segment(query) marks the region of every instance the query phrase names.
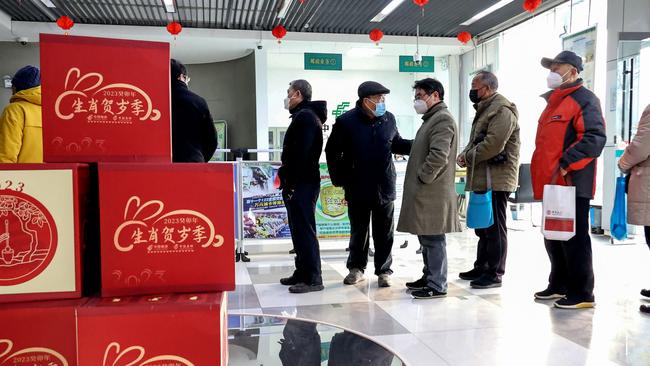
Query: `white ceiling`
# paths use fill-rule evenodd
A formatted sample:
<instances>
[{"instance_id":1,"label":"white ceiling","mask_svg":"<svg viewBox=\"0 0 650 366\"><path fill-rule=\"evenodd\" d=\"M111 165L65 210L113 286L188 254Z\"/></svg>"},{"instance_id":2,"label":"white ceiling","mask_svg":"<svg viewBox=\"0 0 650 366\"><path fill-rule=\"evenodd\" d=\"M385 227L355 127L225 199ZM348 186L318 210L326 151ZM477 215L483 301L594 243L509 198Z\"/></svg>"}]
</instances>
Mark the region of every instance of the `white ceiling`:
<instances>
[{"instance_id":1,"label":"white ceiling","mask_svg":"<svg viewBox=\"0 0 650 366\"><path fill-rule=\"evenodd\" d=\"M69 34L76 35L170 42L172 56L190 64L225 61L240 58L250 53L260 45L271 54L299 54L305 52L322 52L345 53L351 48L365 47L376 48L366 35L355 35L296 33L290 34L279 45L269 32L187 28L181 34L174 40L164 27L118 26L77 24ZM8 22L0 11L0 41L12 41L19 37L26 37L32 42L37 42L39 33L63 34L61 30L54 23ZM441 56L459 54L472 48L460 45L455 38L421 38L420 43L420 53L424 55ZM385 36L380 45L382 56L392 56L415 53L415 37Z\"/></svg>"}]
</instances>

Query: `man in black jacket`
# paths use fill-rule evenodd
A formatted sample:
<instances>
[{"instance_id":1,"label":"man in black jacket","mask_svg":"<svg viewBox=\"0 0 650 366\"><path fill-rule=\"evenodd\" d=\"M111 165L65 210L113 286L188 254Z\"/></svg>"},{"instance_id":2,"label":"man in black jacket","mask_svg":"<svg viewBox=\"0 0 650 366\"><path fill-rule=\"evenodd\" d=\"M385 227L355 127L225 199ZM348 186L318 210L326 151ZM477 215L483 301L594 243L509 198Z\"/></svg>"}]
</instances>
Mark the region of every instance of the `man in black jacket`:
<instances>
[{"instance_id":1,"label":"man in black jacket","mask_svg":"<svg viewBox=\"0 0 650 366\"><path fill-rule=\"evenodd\" d=\"M347 266L350 272L343 282L347 285L355 284L365 279L363 275L368 261L369 239L369 227L372 219L373 237L375 250L374 263L379 287L390 287L390 281L392 258L391 254L394 238L394 207L393 202L396 198L396 172L391 153L409 155L412 141L402 139L397 129L394 116L385 109L385 95L391 91L377 82L369 81L361 84L358 90L359 99L355 108L338 117L334 125L325 150L331 179L334 185L344 187L351 227L350 250Z\"/></svg>"},{"instance_id":2,"label":"man in black jacket","mask_svg":"<svg viewBox=\"0 0 650 366\"><path fill-rule=\"evenodd\" d=\"M281 159L282 163L279 173L284 201L287 210L292 239L296 255L295 262L296 269L291 277L281 279L281 284L289 286L290 293L304 293L323 290L319 245L317 237L315 218L315 209L320 190L320 177L319 160L323 146L322 125L327 119L326 101L311 101L312 93L311 85L306 80L295 80L290 83L284 107L290 111L292 120L285 134Z\"/></svg>"},{"instance_id":3,"label":"man in black jacket","mask_svg":"<svg viewBox=\"0 0 650 366\"><path fill-rule=\"evenodd\" d=\"M172 59L170 63L171 75L172 124L172 148L173 162L208 162L212 157L217 147L217 139L216 130L209 109L205 100L188 89L189 78L186 67L179 61Z\"/></svg>"}]
</instances>

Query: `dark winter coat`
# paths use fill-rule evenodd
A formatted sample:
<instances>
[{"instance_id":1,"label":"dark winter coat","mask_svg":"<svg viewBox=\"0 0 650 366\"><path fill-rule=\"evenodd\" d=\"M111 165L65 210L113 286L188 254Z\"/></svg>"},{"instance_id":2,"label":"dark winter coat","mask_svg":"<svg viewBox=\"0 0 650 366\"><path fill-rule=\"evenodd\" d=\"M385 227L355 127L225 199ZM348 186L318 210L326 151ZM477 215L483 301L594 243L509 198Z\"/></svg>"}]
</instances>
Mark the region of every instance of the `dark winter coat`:
<instances>
[{"instance_id":1,"label":"dark winter coat","mask_svg":"<svg viewBox=\"0 0 650 366\"><path fill-rule=\"evenodd\" d=\"M217 137L216 130L209 109L205 100L196 94L190 91L185 83L179 80L173 80L171 86L172 108L172 153L174 162L206 162L211 159L217 147Z\"/></svg>"},{"instance_id":2,"label":"dark winter coat","mask_svg":"<svg viewBox=\"0 0 650 366\"><path fill-rule=\"evenodd\" d=\"M322 150L323 142L322 125L327 119L326 101L303 101L290 111L292 120L285 134L281 158L282 164L279 173L282 188L294 189L298 183L311 183L318 184L320 180L320 166L319 161Z\"/></svg>"},{"instance_id":3,"label":"dark winter coat","mask_svg":"<svg viewBox=\"0 0 650 366\"><path fill-rule=\"evenodd\" d=\"M364 111L362 105L358 101L356 107L337 118L327 143L325 151L331 180L334 185L345 187L345 197L348 202L362 202L368 204L384 204L394 201L396 197L396 172L391 154L409 155L412 141L403 139L398 132L394 116L389 111L382 117L370 118Z\"/></svg>"}]
</instances>

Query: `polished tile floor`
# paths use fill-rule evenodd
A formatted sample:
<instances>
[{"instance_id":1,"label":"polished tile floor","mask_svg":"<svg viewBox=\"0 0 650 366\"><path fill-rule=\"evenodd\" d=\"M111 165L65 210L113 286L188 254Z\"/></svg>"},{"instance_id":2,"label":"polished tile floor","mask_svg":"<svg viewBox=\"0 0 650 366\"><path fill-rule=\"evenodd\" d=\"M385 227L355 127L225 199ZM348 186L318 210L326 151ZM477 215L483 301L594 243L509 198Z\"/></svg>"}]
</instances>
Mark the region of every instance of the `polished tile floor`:
<instances>
[{"instance_id":1,"label":"polished tile floor","mask_svg":"<svg viewBox=\"0 0 650 366\"><path fill-rule=\"evenodd\" d=\"M393 287L378 290L376 276L369 276L367 281L355 286L344 286L342 281L347 272L345 265L346 253L342 250L328 250L321 253L325 291L301 295L288 294L286 287L279 284L279 279L292 273L293 258L288 254L252 254L250 263L237 263L237 290L229 296L230 313L263 313L311 319L334 324L363 333L392 349L410 365L558 365L650 365L650 317L639 313L639 304L648 303L640 298L639 289L650 286L650 252L645 244L614 246L601 237L593 237L597 308L587 310L563 310L552 308L552 302L534 301L532 294L545 288L549 265L539 229L509 230L509 251L507 271L502 288L485 290L470 289L468 282L458 279L458 272L470 269L475 256L476 237L469 231L448 236L449 290L447 298L415 301L405 290L404 283L421 276L421 256L416 254L417 241L415 237L397 236L397 245L408 238L410 244L406 249L394 248Z\"/></svg>"}]
</instances>

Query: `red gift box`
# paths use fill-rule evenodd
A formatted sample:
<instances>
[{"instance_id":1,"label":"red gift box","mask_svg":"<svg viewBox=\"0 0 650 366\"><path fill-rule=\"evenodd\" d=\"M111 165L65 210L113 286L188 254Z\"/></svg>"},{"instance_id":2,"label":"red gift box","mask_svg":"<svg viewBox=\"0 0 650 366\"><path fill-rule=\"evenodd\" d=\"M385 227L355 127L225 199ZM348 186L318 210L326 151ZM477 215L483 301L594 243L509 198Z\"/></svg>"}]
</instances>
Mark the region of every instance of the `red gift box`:
<instances>
[{"instance_id":1,"label":"red gift box","mask_svg":"<svg viewBox=\"0 0 650 366\"><path fill-rule=\"evenodd\" d=\"M78 310L79 365L114 366L128 365L135 366L149 366L172 365L176 366L227 365L228 356L227 345L227 316L226 293L213 293L209 294L164 295L160 296L94 299Z\"/></svg>"},{"instance_id":2,"label":"red gift box","mask_svg":"<svg viewBox=\"0 0 650 366\"><path fill-rule=\"evenodd\" d=\"M88 166L80 164L0 164L0 302L7 302L73 298L81 296L81 254L83 231L86 213L89 172Z\"/></svg>"},{"instance_id":3,"label":"red gift box","mask_svg":"<svg viewBox=\"0 0 650 366\"><path fill-rule=\"evenodd\" d=\"M232 164L122 164L106 163L99 165L102 291L102 296L118 296L181 292L206 292L235 290L234 263L234 185Z\"/></svg>"},{"instance_id":4,"label":"red gift box","mask_svg":"<svg viewBox=\"0 0 650 366\"><path fill-rule=\"evenodd\" d=\"M40 43L42 86L43 144L45 162L73 162L124 161L171 162L170 56L168 43L59 35L41 34Z\"/></svg>"},{"instance_id":5,"label":"red gift box","mask_svg":"<svg viewBox=\"0 0 650 366\"><path fill-rule=\"evenodd\" d=\"M80 300L65 300L8 304L0 304L0 358L0 365L25 366L77 366L76 314L75 309L86 302L86 298Z\"/></svg>"}]
</instances>

